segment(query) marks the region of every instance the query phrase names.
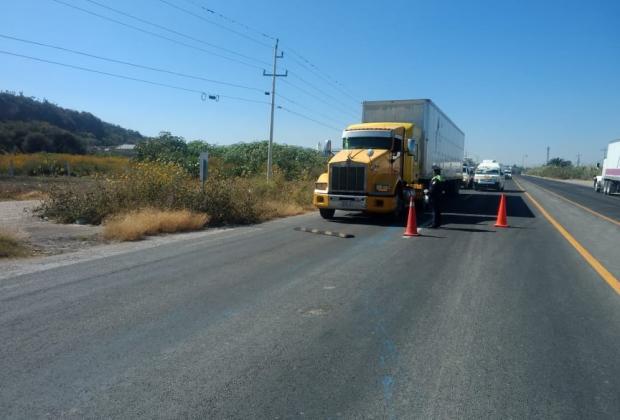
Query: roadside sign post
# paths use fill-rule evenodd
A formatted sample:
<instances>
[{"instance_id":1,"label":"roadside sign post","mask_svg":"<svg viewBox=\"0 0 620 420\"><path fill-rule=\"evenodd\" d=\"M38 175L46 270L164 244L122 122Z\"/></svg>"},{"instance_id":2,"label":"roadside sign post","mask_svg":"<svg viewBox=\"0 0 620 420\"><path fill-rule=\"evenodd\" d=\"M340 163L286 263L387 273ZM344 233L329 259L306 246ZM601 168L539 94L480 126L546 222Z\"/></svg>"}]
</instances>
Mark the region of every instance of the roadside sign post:
<instances>
[{"instance_id":1,"label":"roadside sign post","mask_svg":"<svg viewBox=\"0 0 620 420\"><path fill-rule=\"evenodd\" d=\"M13 160L11 160L9 161L8 176L10 177L14 177L14 165Z\"/></svg>"},{"instance_id":2,"label":"roadside sign post","mask_svg":"<svg viewBox=\"0 0 620 420\"><path fill-rule=\"evenodd\" d=\"M201 152L199 158L200 179L202 191L204 194L205 188L205 181L208 176L208 152Z\"/></svg>"}]
</instances>

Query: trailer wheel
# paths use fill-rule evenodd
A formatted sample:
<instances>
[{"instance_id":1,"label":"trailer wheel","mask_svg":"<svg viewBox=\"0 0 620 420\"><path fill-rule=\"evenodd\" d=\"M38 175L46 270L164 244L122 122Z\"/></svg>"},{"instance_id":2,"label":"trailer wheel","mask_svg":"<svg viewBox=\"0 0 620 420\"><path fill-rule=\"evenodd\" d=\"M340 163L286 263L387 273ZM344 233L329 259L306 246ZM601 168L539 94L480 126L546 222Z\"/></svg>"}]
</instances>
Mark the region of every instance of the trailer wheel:
<instances>
[{"instance_id":1,"label":"trailer wheel","mask_svg":"<svg viewBox=\"0 0 620 420\"><path fill-rule=\"evenodd\" d=\"M328 220L333 218L335 213L335 209L326 209L323 208L319 209L320 214L323 219L328 219Z\"/></svg>"}]
</instances>

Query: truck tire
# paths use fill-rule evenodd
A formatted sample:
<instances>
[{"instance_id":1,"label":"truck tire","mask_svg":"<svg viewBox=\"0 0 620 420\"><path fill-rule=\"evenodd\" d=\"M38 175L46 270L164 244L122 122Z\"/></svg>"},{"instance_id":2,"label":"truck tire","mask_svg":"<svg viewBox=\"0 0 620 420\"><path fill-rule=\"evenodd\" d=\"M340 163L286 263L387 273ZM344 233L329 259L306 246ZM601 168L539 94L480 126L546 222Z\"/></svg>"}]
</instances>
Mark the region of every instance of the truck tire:
<instances>
[{"instance_id":1,"label":"truck tire","mask_svg":"<svg viewBox=\"0 0 620 420\"><path fill-rule=\"evenodd\" d=\"M328 220L333 218L335 213L335 209L326 209L323 208L319 209L320 214L323 219L327 219Z\"/></svg>"},{"instance_id":2,"label":"truck tire","mask_svg":"<svg viewBox=\"0 0 620 420\"><path fill-rule=\"evenodd\" d=\"M396 195L396 206L394 210L391 214L391 218L396 222L400 222L400 221L404 220L406 213L407 208L405 204L405 200L402 195L402 191L399 191Z\"/></svg>"}]
</instances>

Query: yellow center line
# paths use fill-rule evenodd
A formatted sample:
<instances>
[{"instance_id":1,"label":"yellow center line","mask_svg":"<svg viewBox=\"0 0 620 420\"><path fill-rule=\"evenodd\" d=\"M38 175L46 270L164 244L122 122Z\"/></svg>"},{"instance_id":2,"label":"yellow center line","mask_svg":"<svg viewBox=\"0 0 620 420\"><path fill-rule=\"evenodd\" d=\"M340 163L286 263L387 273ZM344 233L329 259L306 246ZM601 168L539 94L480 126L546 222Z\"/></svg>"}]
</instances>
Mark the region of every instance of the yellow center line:
<instances>
[{"instance_id":1,"label":"yellow center line","mask_svg":"<svg viewBox=\"0 0 620 420\"><path fill-rule=\"evenodd\" d=\"M557 197L586 211L594 215L614 224L620 227L620 221L614 219L597 212L585 206L571 200L561 195L539 185L535 183L535 186Z\"/></svg>"},{"instance_id":2,"label":"yellow center line","mask_svg":"<svg viewBox=\"0 0 620 420\"><path fill-rule=\"evenodd\" d=\"M610 272L584 247L558 222L526 191L524 189L518 181L514 180L518 187L523 191L526 196L538 209L545 217L560 233L578 252L591 266L608 284L616 293L620 295L620 281Z\"/></svg>"}]
</instances>

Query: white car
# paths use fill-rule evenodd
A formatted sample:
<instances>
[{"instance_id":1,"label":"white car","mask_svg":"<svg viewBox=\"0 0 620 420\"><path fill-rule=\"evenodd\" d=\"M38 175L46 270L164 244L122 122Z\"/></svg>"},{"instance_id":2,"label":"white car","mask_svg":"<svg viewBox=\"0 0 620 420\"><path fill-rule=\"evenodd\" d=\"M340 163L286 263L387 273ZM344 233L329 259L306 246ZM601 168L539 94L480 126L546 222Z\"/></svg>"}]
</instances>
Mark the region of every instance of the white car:
<instances>
[{"instance_id":1,"label":"white car","mask_svg":"<svg viewBox=\"0 0 620 420\"><path fill-rule=\"evenodd\" d=\"M474 180L474 190L485 189L494 189L497 191L503 191L505 184L505 175L500 163L495 160L483 160L478 166L475 171Z\"/></svg>"},{"instance_id":2,"label":"white car","mask_svg":"<svg viewBox=\"0 0 620 420\"><path fill-rule=\"evenodd\" d=\"M470 189L473 188L474 172L473 167L470 167L465 165L463 166L462 177L462 187L466 189Z\"/></svg>"}]
</instances>

